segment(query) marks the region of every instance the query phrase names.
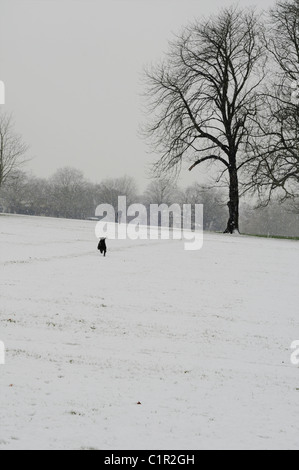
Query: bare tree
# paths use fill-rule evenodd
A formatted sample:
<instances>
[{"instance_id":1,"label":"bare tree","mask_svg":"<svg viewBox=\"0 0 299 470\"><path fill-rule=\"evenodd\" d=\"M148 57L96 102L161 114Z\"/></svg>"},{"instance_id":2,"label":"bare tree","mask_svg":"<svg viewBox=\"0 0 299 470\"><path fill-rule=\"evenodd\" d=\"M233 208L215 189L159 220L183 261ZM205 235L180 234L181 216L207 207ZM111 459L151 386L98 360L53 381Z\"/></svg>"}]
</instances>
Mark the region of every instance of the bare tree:
<instances>
[{"instance_id":1,"label":"bare tree","mask_svg":"<svg viewBox=\"0 0 299 470\"><path fill-rule=\"evenodd\" d=\"M259 115L259 131L262 139L259 139L259 159L252 162L253 187L257 190L264 204L269 203L274 192L280 194L280 200L290 198L294 199L299 198L299 0L278 1L270 13L268 32L266 39L267 46L271 59L271 69L269 69L268 84L263 94L264 112Z\"/></svg>"},{"instance_id":2,"label":"bare tree","mask_svg":"<svg viewBox=\"0 0 299 470\"><path fill-rule=\"evenodd\" d=\"M26 160L25 156L28 149L28 147L23 141L21 136L14 131L14 127L11 116L4 113L0 113L0 188L7 180L12 173L20 167Z\"/></svg>"},{"instance_id":3,"label":"bare tree","mask_svg":"<svg viewBox=\"0 0 299 470\"><path fill-rule=\"evenodd\" d=\"M85 218L92 215L94 207L93 200L93 196L89 190L88 182L85 180L83 172L74 168L67 167L58 170L49 180L49 204L51 208L51 212L55 217L72 218Z\"/></svg>"},{"instance_id":4,"label":"bare tree","mask_svg":"<svg viewBox=\"0 0 299 470\"><path fill-rule=\"evenodd\" d=\"M119 196L126 196L127 200L127 205L129 206L137 201L137 186L136 182L134 178L129 176L122 176L124 177L106 179L96 186L95 195L96 193L96 205L103 204L108 204L112 205L115 211L116 217L116 221L121 221L122 216L121 212L118 212L118 200Z\"/></svg>"},{"instance_id":5,"label":"bare tree","mask_svg":"<svg viewBox=\"0 0 299 470\"><path fill-rule=\"evenodd\" d=\"M116 209L118 205L118 196L127 196L127 202L129 205L136 202L137 188L136 182L133 177L125 176L118 178L110 178L103 181L96 187L97 202L98 204L105 203L110 204Z\"/></svg>"},{"instance_id":6,"label":"bare tree","mask_svg":"<svg viewBox=\"0 0 299 470\"><path fill-rule=\"evenodd\" d=\"M226 232L232 233L239 230L239 172L253 155L246 155L252 133L258 105L258 89L264 77L265 56L260 23L255 13L251 10L242 11L236 8L223 9L219 15L185 28L181 36L174 41L167 59L159 66L147 72L149 112L154 116L146 131L154 150L160 153L161 157L154 167L158 173L169 173L172 169L179 170L185 160L191 162L190 171L204 162L217 162L222 168L221 175L228 174L229 199L229 217Z\"/></svg>"},{"instance_id":7,"label":"bare tree","mask_svg":"<svg viewBox=\"0 0 299 470\"><path fill-rule=\"evenodd\" d=\"M176 184L175 184L170 180L164 177L160 177L153 180L148 186L145 191L143 198L144 202L148 205L153 204L165 204L170 205L178 202L179 190Z\"/></svg>"},{"instance_id":8,"label":"bare tree","mask_svg":"<svg viewBox=\"0 0 299 470\"><path fill-rule=\"evenodd\" d=\"M208 188L203 186L198 183L194 183L194 184L190 186L184 191L183 195L182 204L192 204L192 213L194 213L194 208L196 204L203 204L204 208L204 215L203 226L204 230L211 231L221 231L222 224L225 224L225 214L223 210L224 205L223 200L225 196L222 191L215 188Z\"/></svg>"},{"instance_id":9,"label":"bare tree","mask_svg":"<svg viewBox=\"0 0 299 470\"><path fill-rule=\"evenodd\" d=\"M1 204L5 212L22 214L26 214L27 191L28 187L28 176L24 171L16 170L11 172L1 187L0 198Z\"/></svg>"},{"instance_id":10,"label":"bare tree","mask_svg":"<svg viewBox=\"0 0 299 470\"><path fill-rule=\"evenodd\" d=\"M246 205L242 211L242 225L244 228L244 233L258 235L292 237L296 237L299 232L299 214L294 214L288 200L283 203L278 199L274 198L274 193L272 198L269 202L266 207L258 207L251 205Z\"/></svg>"}]
</instances>

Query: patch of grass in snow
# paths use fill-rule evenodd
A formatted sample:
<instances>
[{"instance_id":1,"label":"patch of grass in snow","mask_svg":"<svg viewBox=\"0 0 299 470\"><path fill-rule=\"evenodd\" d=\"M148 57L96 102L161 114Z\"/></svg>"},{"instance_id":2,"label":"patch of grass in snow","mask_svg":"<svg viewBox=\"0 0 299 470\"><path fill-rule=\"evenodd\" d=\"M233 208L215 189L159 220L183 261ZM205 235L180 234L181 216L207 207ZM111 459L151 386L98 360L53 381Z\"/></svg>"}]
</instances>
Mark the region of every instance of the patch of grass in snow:
<instances>
[{"instance_id":1,"label":"patch of grass in snow","mask_svg":"<svg viewBox=\"0 0 299 470\"><path fill-rule=\"evenodd\" d=\"M265 235L259 234L254 234L244 233L239 234L245 236L261 238L272 239L290 240L299 241L299 237L284 236L274 235L269 235L263 234ZM223 234L223 232L215 232L215 233L224 235Z\"/></svg>"},{"instance_id":2,"label":"patch of grass in snow","mask_svg":"<svg viewBox=\"0 0 299 470\"><path fill-rule=\"evenodd\" d=\"M244 235L253 237L264 238L276 239L289 240L299 241L299 237L291 237L285 236L271 235L267 235L249 234L244 234Z\"/></svg>"},{"instance_id":3,"label":"patch of grass in snow","mask_svg":"<svg viewBox=\"0 0 299 470\"><path fill-rule=\"evenodd\" d=\"M84 416L84 414L79 412L74 411L70 411L69 414L73 416Z\"/></svg>"}]
</instances>

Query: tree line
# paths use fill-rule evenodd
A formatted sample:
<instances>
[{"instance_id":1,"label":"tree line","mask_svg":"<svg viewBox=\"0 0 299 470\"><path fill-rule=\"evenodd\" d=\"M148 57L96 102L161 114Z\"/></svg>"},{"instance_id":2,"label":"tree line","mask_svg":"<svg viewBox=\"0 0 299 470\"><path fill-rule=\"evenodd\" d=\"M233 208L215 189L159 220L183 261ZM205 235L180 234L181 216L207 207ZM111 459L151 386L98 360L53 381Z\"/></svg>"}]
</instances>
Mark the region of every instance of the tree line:
<instances>
[{"instance_id":1,"label":"tree line","mask_svg":"<svg viewBox=\"0 0 299 470\"><path fill-rule=\"evenodd\" d=\"M205 229L215 231L220 230L225 218L222 208L221 198L216 189L207 190L198 184L194 184L186 189L181 189L174 181L158 178L150 182L143 193L139 193L137 184L134 178L129 176L106 179L98 183L92 183L85 178L83 172L75 168L68 167L57 170L51 178L40 178L20 170L14 171L3 185L0 191L0 209L6 213L64 218L81 219L94 218L97 206L101 204L112 204L116 215L118 211L118 196L126 196L128 206L139 202L148 208L152 204L165 205L180 204L205 204Z\"/></svg>"},{"instance_id":2,"label":"tree line","mask_svg":"<svg viewBox=\"0 0 299 470\"><path fill-rule=\"evenodd\" d=\"M195 183L186 188L181 188L174 182L161 177L151 181L141 194L138 190L138 185L133 177L126 176L104 180L98 183L92 183L85 178L83 172L74 168L67 167L59 169L50 178L40 178L20 170L14 171L0 190L0 212L28 215L78 219L94 219L96 207L100 204L111 204L117 215L118 207L118 195L126 195L128 206L139 202L149 208L150 204L166 205L179 204L204 205L204 230L208 231L221 232L226 221L226 213L224 209L226 204L226 195L224 189L210 188ZM248 200L242 204L241 219L244 233L263 235L298 236L299 232L299 213L295 214L288 202L273 201L265 207L258 207Z\"/></svg>"}]
</instances>

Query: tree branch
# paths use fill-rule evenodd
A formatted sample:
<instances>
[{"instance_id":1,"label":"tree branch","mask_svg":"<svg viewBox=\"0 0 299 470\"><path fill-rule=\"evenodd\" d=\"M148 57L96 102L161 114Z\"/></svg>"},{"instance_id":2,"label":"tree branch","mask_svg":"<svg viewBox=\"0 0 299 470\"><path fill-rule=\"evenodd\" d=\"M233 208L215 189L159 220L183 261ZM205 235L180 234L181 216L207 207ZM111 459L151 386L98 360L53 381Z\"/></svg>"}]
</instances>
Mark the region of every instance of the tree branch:
<instances>
[{"instance_id":1,"label":"tree branch","mask_svg":"<svg viewBox=\"0 0 299 470\"><path fill-rule=\"evenodd\" d=\"M211 160L216 160L222 162L228 169L229 167L229 163L224 160L224 159L220 157L215 155L211 155L211 156L204 157L195 162L189 169L189 171L191 171L198 165L206 161Z\"/></svg>"}]
</instances>

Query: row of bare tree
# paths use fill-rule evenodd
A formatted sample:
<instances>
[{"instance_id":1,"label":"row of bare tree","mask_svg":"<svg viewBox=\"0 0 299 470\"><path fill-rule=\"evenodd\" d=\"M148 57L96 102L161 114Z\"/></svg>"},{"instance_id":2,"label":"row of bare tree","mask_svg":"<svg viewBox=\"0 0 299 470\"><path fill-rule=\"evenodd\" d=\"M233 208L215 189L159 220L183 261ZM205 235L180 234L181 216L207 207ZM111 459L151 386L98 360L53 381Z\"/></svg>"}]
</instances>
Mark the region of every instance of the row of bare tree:
<instances>
[{"instance_id":1,"label":"row of bare tree","mask_svg":"<svg viewBox=\"0 0 299 470\"><path fill-rule=\"evenodd\" d=\"M211 231L221 231L226 221L225 205L226 197L225 191L214 188L207 188L195 183L186 189L182 189L172 182L163 178L151 181L145 191L140 195L134 178L126 176L114 179L108 179L96 184L89 182L81 171L74 168L64 168L58 170L53 176L47 179L38 178L19 170L14 172L2 187L0 191L0 210L9 213L67 218L86 219L94 217L96 208L100 203L111 204L117 215L118 209L118 195L126 195L128 206L137 203L141 203L148 207L151 204L166 205L179 204L204 205L204 229ZM286 204L271 203L265 208L257 208L248 204L243 203L241 221L245 233L293 236L299 233L299 215L291 212Z\"/></svg>"},{"instance_id":2,"label":"row of bare tree","mask_svg":"<svg viewBox=\"0 0 299 470\"><path fill-rule=\"evenodd\" d=\"M83 172L74 168L61 168L49 179L38 178L19 170L12 173L0 191L0 210L9 213L67 218L84 219L95 217L95 208L100 204L112 204L117 215L118 209L118 196L126 196L128 206L135 203L141 203L147 206L151 204L205 204L205 228L211 230L220 230L225 220L221 199L216 190L207 190L196 184L182 191L176 184L162 178L154 180L149 184L144 193L140 195L134 178L126 176L119 178L104 180L98 184L94 184L85 179Z\"/></svg>"}]
</instances>

